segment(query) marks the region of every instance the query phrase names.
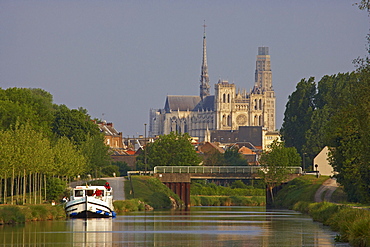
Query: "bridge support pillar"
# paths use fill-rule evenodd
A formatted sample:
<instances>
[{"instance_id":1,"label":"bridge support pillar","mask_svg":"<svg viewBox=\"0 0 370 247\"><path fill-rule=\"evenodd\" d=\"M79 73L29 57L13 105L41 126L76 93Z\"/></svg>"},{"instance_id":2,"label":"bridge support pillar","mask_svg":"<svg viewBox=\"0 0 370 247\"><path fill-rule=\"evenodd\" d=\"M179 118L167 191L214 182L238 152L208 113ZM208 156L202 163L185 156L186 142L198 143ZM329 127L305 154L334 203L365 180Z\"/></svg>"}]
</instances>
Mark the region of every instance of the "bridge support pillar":
<instances>
[{"instance_id":1,"label":"bridge support pillar","mask_svg":"<svg viewBox=\"0 0 370 247\"><path fill-rule=\"evenodd\" d=\"M179 196L180 198L184 203L186 207L190 207L190 183L186 182L164 182L165 185L172 190L175 194Z\"/></svg>"},{"instance_id":2,"label":"bridge support pillar","mask_svg":"<svg viewBox=\"0 0 370 247\"><path fill-rule=\"evenodd\" d=\"M156 177L176 194L177 194L184 203L187 208L190 207L190 174L168 173L169 174L165 173L161 174L160 172L160 174L156 174Z\"/></svg>"}]
</instances>

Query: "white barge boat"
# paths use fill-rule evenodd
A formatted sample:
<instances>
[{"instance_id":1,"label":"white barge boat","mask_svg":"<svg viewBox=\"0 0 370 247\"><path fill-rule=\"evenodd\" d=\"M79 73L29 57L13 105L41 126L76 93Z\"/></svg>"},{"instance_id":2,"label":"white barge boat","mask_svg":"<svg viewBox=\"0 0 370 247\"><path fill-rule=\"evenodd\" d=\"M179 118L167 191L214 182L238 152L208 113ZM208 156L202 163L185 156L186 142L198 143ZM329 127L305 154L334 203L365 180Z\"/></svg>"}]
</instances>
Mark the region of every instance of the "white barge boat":
<instances>
[{"instance_id":1,"label":"white barge boat","mask_svg":"<svg viewBox=\"0 0 370 247\"><path fill-rule=\"evenodd\" d=\"M108 188L108 189L104 186L78 186L74 188L71 193L70 199L65 205L65 210L68 217L75 218L102 218L115 217L116 213L114 212L113 201L113 192L112 188Z\"/></svg>"}]
</instances>

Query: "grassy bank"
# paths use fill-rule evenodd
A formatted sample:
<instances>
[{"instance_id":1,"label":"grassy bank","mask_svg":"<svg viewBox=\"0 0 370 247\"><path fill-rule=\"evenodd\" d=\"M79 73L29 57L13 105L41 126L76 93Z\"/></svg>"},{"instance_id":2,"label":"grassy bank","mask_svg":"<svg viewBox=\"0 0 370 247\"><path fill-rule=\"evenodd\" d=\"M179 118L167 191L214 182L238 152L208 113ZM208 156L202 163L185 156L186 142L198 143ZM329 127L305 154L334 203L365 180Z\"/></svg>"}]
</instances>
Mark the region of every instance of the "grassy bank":
<instances>
[{"instance_id":1,"label":"grassy bank","mask_svg":"<svg viewBox=\"0 0 370 247\"><path fill-rule=\"evenodd\" d=\"M128 200L124 200L114 201L113 203L115 211L117 214L125 212L139 211L143 211L146 210L146 204L140 200L138 199L130 199Z\"/></svg>"},{"instance_id":2,"label":"grassy bank","mask_svg":"<svg viewBox=\"0 0 370 247\"><path fill-rule=\"evenodd\" d=\"M338 199L342 203L332 203L326 202L314 203L314 195L320 186L328 177L322 177L318 179L313 176L303 176L292 181L285 185L282 190L278 192L275 202L275 207L284 207L305 213L311 216L315 220L331 227L332 230L339 233L335 240L339 242L348 242L353 246L357 246L361 247L370 246L370 211L365 209L355 208L349 204L343 204L343 193L339 190L334 197Z\"/></svg>"},{"instance_id":3,"label":"grassy bank","mask_svg":"<svg viewBox=\"0 0 370 247\"><path fill-rule=\"evenodd\" d=\"M265 204L265 196L205 196L203 195L199 196L191 195L191 206L264 206Z\"/></svg>"},{"instance_id":4,"label":"grassy bank","mask_svg":"<svg viewBox=\"0 0 370 247\"><path fill-rule=\"evenodd\" d=\"M191 183L191 205L194 206L261 206L265 205L265 189L255 188L252 186L248 186L240 181L236 181L229 186L219 186L213 183L207 183L204 181L196 181Z\"/></svg>"},{"instance_id":5,"label":"grassy bank","mask_svg":"<svg viewBox=\"0 0 370 247\"><path fill-rule=\"evenodd\" d=\"M278 208L285 208L292 209L295 203L302 201L309 202L314 202L314 197L316 192L320 187L324 181L325 181L330 177L322 176L316 179L316 176L306 175L307 176L302 176L295 179L283 186L282 190L279 191L277 196L274 200L274 206Z\"/></svg>"},{"instance_id":6,"label":"grassy bank","mask_svg":"<svg viewBox=\"0 0 370 247\"><path fill-rule=\"evenodd\" d=\"M64 208L60 205L53 206L48 204L43 204L39 205L0 205L0 225L5 224L23 223L31 221L53 220L58 219L63 219L66 217L65 213Z\"/></svg>"},{"instance_id":7,"label":"grassy bank","mask_svg":"<svg viewBox=\"0 0 370 247\"><path fill-rule=\"evenodd\" d=\"M325 225L330 226L332 230L339 232L336 238L336 241L341 242L349 242L353 246L370 246L370 211L368 210L356 208L346 205L336 204L327 202L315 203L299 202L294 205L293 209L299 211L309 214L315 221L321 222Z\"/></svg>"},{"instance_id":8,"label":"grassy bank","mask_svg":"<svg viewBox=\"0 0 370 247\"><path fill-rule=\"evenodd\" d=\"M135 211L130 208L137 208L140 210L146 210L150 206L155 209L168 209L176 207L182 207L183 203L177 195L171 191L168 187L163 184L157 179L153 177L143 176L131 176L131 180L125 181L125 188L126 202L119 202L117 206L119 211L122 204L122 211Z\"/></svg>"}]
</instances>

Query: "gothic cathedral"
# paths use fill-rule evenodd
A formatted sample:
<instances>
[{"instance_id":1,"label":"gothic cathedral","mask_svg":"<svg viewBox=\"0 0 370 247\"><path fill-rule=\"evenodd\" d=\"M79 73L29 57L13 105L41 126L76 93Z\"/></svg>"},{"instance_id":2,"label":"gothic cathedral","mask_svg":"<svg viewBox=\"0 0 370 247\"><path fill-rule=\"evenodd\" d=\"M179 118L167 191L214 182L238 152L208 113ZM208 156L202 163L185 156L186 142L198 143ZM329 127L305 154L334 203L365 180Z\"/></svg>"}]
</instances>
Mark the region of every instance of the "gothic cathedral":
<instances>
[{"instance_id":1,"label":"gothic cathedral","mask_svg":"<svg viewBox=\"0 0 370 247\"><path fill-rule=\"evenodd\" d=\"M160 135L168 134L171 132L187 133L194 138L197 138L199 142L207 141L210 130L238 130L240 126L260 126L268 131L275 131L275 96L272 84L272 76L269 51L269 47L259 47L256 63L255 78L255 86L248 92L244 89L236 89L235 84L229 82L224 80L220 80L215 85L215 95L210 95L210 89L206 51L206 36L204 29L203 42L203 57L201 69L200 90L200 96L167 96L165 103L164 109L150 109L150 116L149 136L154 137Z\"/></svg>"}]
</instances>

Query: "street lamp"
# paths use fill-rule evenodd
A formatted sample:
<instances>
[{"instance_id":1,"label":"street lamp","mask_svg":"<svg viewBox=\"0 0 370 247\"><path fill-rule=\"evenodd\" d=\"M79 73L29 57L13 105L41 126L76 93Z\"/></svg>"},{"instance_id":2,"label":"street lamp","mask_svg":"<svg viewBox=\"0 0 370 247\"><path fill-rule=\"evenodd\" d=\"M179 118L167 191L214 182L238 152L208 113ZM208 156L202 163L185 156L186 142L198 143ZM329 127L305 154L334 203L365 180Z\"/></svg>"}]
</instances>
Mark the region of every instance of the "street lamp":
<instances>
[{"instance_id":1,"label":"street lamp","mask_svg":"<svg viewBox=\"0 0 370 247\"><path fill-rule=\"evenodd\" d=\"M305 158L307 154L308 153L302 153L302 158L303 166L302 164L303 168L303 172L305 172Z\"/></svg>"},{"instance_id":2,"label":"street lamp","mask_svg":"<svg viewBox=\"0 0 370 247\"><path fill-rule=\"evenodd\" d=\"M315 164L316 175L318 179L319 176L318 167L318 164Z\"/></svg>"}]
</instances>

